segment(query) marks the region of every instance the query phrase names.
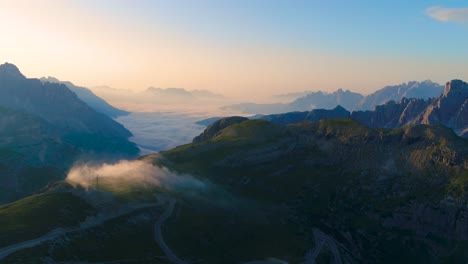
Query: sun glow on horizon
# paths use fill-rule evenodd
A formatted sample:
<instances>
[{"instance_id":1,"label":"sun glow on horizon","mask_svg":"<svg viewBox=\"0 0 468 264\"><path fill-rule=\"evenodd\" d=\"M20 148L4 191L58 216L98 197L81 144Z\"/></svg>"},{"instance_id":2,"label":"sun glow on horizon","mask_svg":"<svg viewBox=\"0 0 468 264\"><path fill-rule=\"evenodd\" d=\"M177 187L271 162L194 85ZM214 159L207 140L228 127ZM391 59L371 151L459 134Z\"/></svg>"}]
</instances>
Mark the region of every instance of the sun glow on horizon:
<instances>
[{"instance_id":1,"label":"sun glow on horizon","mask_svg":"<svg viewBox=\"0 0 468 264\"><path fill-rule=\"evenodd\" d=\"M0 61L6 61L16 64L27 77L53 76L83 86L91 87L101 85L140 91L150 86L161 87L182 87L188 89L206 89L229 96L249 99L253 97L266 98L273 94L309 90L322 90L331 91L341 88L363 93L368 93L390 84L429 79L442 83L454 78L467 79L467 52L460 52L459 56L435 54L427 47L421 46L420 50L428 49L426 56L417 52L411 53L411 48L399 50L399 46L379 54L372 50L354 48L356 40L350 40L343 36L342 44L325 45L329 42L327 30L335 29L333 25L325 24L322 17L303 17L304 21L294 21L300 29L286 28L293 26L262 14L261 9L280 12L272 7L262 5L263 1L253 1L249 7L246 1L235 5L238 9L227 12L224 7L207 8L201 4L197 5L182 1L191 7L184 8L161 1L150 2L140 1L131 4L125 1L57 1L53 0L29 1L22 0L13 2L0 0L0 29L6 37L0 43ZM297 13L298 20L309 13L313 14L321 5L317 4ZM212 24L189 25L190 19L199 19ZM421 16L430 23L437 23L421 12ZM254 19L254 12L258 12L264 20ZM250 23L259 29L248 29ZM271 39L275 35L283 40ZM214 22L209 19L222 19ZM166 16L160 15L170 11ZM289 14L277 13L285 16Z\"/></svg>"}]
</instances>

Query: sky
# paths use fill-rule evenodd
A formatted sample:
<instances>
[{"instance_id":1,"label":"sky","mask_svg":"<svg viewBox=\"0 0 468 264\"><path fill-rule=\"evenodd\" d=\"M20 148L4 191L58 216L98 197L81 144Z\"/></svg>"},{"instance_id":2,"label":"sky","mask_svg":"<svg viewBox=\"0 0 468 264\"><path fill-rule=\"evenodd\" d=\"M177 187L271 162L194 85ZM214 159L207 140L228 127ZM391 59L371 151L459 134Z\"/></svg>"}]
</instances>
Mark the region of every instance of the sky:
<instances>
[{"instance_id":1,"label":"sky","mask_svg":"<svg viewBox=\"0 0 468 264\"><path fill-rule=\"evenodd\" d=\"M14 0L0 0L0 62L15 63L27 77L53 76L86 87L105 85L121 89L143 90L149 87L182 87L188 89L206 89L226 95L253 99L276 94L308 90L332 91L342 88L364 93L369 93L385 86L416 80L420 81L428 79L441 83L455 78L468 80L468 1L395 0L391 1L359 0L176 0Z\"/></svg>"}]
</instances>

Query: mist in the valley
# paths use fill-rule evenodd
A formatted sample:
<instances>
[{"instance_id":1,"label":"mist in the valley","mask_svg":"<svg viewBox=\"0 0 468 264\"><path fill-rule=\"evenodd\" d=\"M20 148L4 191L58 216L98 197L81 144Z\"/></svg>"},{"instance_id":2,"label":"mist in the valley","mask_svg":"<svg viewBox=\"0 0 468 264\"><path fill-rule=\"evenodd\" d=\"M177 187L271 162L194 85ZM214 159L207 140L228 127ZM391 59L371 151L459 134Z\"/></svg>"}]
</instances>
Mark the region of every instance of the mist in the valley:
<instances>
[{"instance_id":1,"label":"mist in the valley","mask_svg":"<svg viewBox=\"0 0 468 264\"><path fill-rule=\"evenodd\" d=\"M158 112L154 113L130 113L129 115L118 117L116 120L132 132L133 136L129 139L140 146L141 154L146 154L170 149L180 145L192 142L193 138L199 135L206 127L196 124L195 122L206 117L199 115L164 112Z\"/></svg>"},{"instance_id":2,"label":"mist in the valley","mask_svg":"<svg viewBox=\"0 0 468 264\"><path fill-rule=\"evenodd\" d=\"M203 132L206 126L196 124L196 122L210 117L240 115L236 112L232 112L213 109L193 109L189 107L185 109L176 109L169 111L145 112L135 112L116 118L116 121L123 125L132 132L133 136L129 139L140 146L141 154L147 154L170 149L183 144L191 143L194 138Z\"/></svg>"},{"instance_id":3,"label":"mist in the valley","mask_svg":"<svg viewBox=\"0 0 468 264\"><path fill-rule=\"evenodd\" d=\"M68 173L66 180L74 186L80 186L87 189L91 187L94 188L100 184L107 185L114 185L148 187L157 187L166 190L171 191L175 190L180 191L184 190L197 191L202 191L208 189L209 184L201 181L189 175L180 175L171 171L164 167L154 166L148 162L140 160L122 160L114 164L102 163L104 164L78 164L72 167Z\"/></svg>"}]
</instances>

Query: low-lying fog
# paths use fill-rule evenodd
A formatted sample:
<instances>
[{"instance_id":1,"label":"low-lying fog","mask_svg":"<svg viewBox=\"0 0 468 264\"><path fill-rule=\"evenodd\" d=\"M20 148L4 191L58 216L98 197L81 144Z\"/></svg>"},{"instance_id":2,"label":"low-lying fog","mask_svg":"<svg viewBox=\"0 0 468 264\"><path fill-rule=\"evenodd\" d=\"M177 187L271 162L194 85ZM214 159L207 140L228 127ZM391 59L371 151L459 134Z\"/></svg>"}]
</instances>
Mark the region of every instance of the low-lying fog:
<instances>
[{"instance_id":1,"label":"low-lying fog","mask_svg":"<svg viewBox=\"0 0 468 264\"><path fill-rule=\"evenodd\" d=\"M147 186L159 187L168 190L202 190L207 188L207 184L188 175L180 175L175 173L164 167L154 166L147 162L139 160L130 161L126 160L122 160L113 164L106 163L97 165L85 164L78 164L72 167L67 176L66 180L72 184L81 186L85 188L96 186L98 177L101 182L103 181L108 184L117 184Z\"/></svg>"},{"instance_id":2,"label":"low-lying fog","mask_svg":"<svg viewBox=\"0 0 468 264\"><path fill-rule=\"evenodd\" d=\"M133 112L128 115L119 117L116 120L132 132L134 136L130 140L134 142L140 147L142 155L170 149L183 144L191 143L194 137L198 136L207 127L196 124L196 122L207 118L219 116L231 116L237 113L218 110L201 111L185 109L184 111L175 109L171 111L151 112Z\"/></svg>"},{"instance_id":3,"label":"low-lying fog","mask_svg":"<svg viewBox=\"0 0 468 264\"><path fill-rule=\"evenodd\" d=\"M146 154L170 149L183 144L190 143L194 137L200 134L206 128L203 126L195 124L195 122L204 118L184 114L167 112L145 113L140 113L132 113L126 116L122 116L115 119L133 133L133 137L129 139L135 143L141 148L141 154Z\"/></svg>"}]
</instances>

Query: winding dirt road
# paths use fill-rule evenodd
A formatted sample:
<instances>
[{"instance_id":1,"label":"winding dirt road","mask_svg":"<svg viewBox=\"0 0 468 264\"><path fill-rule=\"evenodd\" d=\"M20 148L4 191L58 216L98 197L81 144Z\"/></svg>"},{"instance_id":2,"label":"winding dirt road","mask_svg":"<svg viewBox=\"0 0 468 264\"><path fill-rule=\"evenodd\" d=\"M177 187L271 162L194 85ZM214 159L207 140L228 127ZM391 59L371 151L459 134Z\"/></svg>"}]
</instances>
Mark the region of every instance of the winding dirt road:
<instances>
[{"instance_id":1,"label":"winding dirt road","mask_svg":"<svg viewBox=\"0 0 468 264\"><path fill-rule=\"evenodd\" d=\"M0 249L0 260L1 260L14 253L20 250L33 247L41 244L50 240L52 240L64 235L77 231L81 231L87 229L97 226L109 220L132 212L136 210L154 206L158 204L144 204L134 208L113 214L108 215L100 218L90 223L85 224L77 227L69 228L62 228L56 229L38 238L22 242L9 246Z\"/></svg>"},{"instance_id":2,"label":"winding dirt road","mask_svg":"<svg viewBox=\"0 0 468 264\"><path fill-rule=\"evenodd\" d=\"M172 199L169 201L169 205L168 207L163 213L154 226L154 238L157 243L171 262L177 264L187 264L189 263L185 261L177 257L177 256L169 247L165 242L163 238L161 228L164 222L172 215L175 205L175 201L176 200Z\"/></svg>"}]
</instances>

